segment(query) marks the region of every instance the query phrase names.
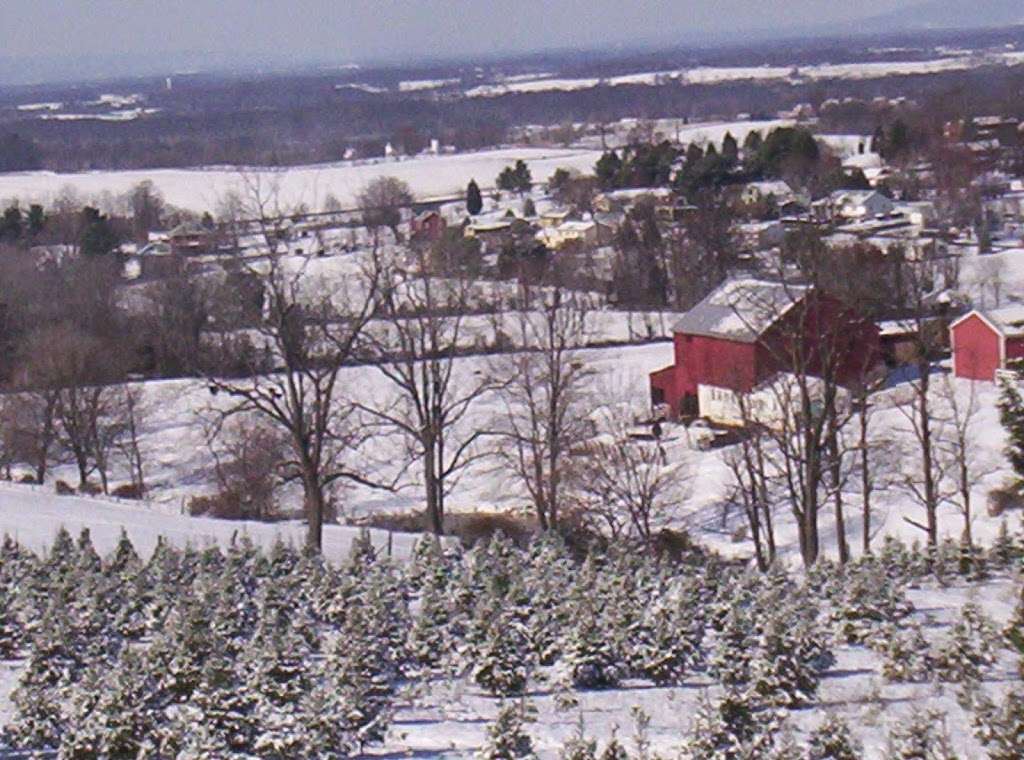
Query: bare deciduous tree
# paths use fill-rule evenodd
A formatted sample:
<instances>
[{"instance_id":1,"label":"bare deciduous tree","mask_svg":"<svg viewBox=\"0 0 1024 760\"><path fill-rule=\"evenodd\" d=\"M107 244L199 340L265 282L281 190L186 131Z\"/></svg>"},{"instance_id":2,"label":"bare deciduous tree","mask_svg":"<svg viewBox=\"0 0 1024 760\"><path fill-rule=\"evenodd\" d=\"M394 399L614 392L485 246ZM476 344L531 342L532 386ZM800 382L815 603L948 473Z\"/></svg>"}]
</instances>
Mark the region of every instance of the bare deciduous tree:
<instances>
[{"instance_id":1,"label":"bare deciduous tree","mask_svg":"<svg viewBox=\"0 0 1024 760\"><path fill-rule=\"evenodd\" d=\"M905 276L908 313L907 321L914 327L912 335L915 377L908 383L906 396L898 407L908 425L914 441L917 461L914 471L904 478L905 487L925 511L925 523L905 517L907 522L926 532L928 547L933 550L938 546L938 511L942 498L940 491L943 477L943 464L937 456L935 428L937 420L932 408L932 359L937 349L940 331L936 330L929 299L933 285L933 271L930 262L924 261L907 268Z\"/></svg>"},{"instance_id":2,"label":"bare deciduous tree","mask_svg":"<svg viewBox=\"0 0 1024 760\"><path fill-rule=\"evenodd\" d=\"M578 350L586 343L588 296L555 286L523 298L525 308L516 321L513 342L523 350L504 357L495 363L493 373L505 380L501 394L504 411L496 423L501 438L495 454L529 493L541 528L552 531L558 526L567 491L571 483L572 451L591 436L593 429L587 418L594 402L586 390L591 373Z\"/></svg>"},{"instance_id":3,"label":"bare deciduous tree","mask_svg":"<svg viewBox=\"0 0 1024 760\"><path fill-rule=\"evenodd\" d=\"M937 457L942 461L941 471L945 473L949 481L944 498L955 506L963 518L963 541L969 548L974 546L972 525L974 518L972 495L972 486L982 477L991 473L994 469L982 467L977 440L978 415L981 409L975 381L966 381L966 394L953 377L945 375L939 385L940 402L944 408L946 423L943 434L936 444Z\"/></svg>"},{"instance_id":4,"label":"bare deciduous tree","mask_svg":"<svg viewBox=\"0 0 1024 760\"><path fill-rule=\"evenodd\" d=\"M278 490L282 483L282 466L288 458L289 447L287 438L279 427L270 424L261 416L238 414L221 426L215 424L207 430L207 444L214 462L214 473L219 491L215 498L201 498L192 503L192 509L202 508L202 513L230 519L270 520L278 514Z\"/></svg>"},{"instance_id":5,"label":"bare deciduous tree","mask_svg":"<svg viewBox=\"0 0 1024 760\"><path fill-rule=\"evenodd\" d=\"M117 427L119 432L114 444L127 463L134 492L140 497L144 496L146 491L143 454L140 444L141 429L149 413L149 406L145 403L142 387L125 386L120 389L115 408L118 419Z\"/></svg>"},{"instance_id":6,"label":"bare deciduous tree","mask_svg":"<svg viewBox=\"0 0 1024 760\"><path fill-rule=\"evenodd\" d=\"M614 539L627 538L637 539L650 548L654 537L654 530L667 519L672 505L685 497L691 476L686 461L670 462L660 440L635 440L630 436L638 415L626 405L607 405L598 413L596 422L601 433L580 448L575 490L585 516L602 524Z\"/></svg>"},{"instance_id":7,"label":"bare deciduous tree","mask_svg":"<svg viewBox=\"0 0 1024 760\"><path fill-rule=\"evenodd\" d=\"M346 292L316 293L313 278L306 278L305 266L291 270L273 254L259 276L264 286L266 305L264 318L254 331L275 362L276 371L263 374L263 356L239 357L238 364L249 367L245 377L235 379L207 376L211 393L225 395L230 401L217 411L222 421L241 415L255 415L288 435L290 458L285 464L284 478L302 483L308 528L307 545L313 551L321 550L323 524L328 508L329 488L344 480L369 483L350 462L352 451L366 434L353 423L351 406L344 402L340 388L342 368L353 359L362 333L375 313L382 280L380 261L375 251L368 254L366 265L351 277Z\"/></svg>"},{"instance_id":8,"label":"bare deciduous tree","mask_svg":"<svg viewBox=\"0 0 1024 760\"><path fill-rule=\"evenodd\" d=\"M500 385L489 372L470 372L468 366L455 362L469 337L466 316L471 308L472 282L464 277L436 278L430 274L427 252L417 247L411 272L391 270L383 301L385 317L364 333L365 344L378 370L388 382L394 394L391 400L380 399L378 403L359 405L386 429L399 434L405 439L410 460L420 461L429 530L439 535L444 532L445 499L463 471L485 453L478 444L487 431L482 428L470 429L470 415L479 400Z\"/></svg>"},{"instance_id":9,"label":"bare deciduous tree","mask_svg":"<svg viewBox=\"0 0 1024 760\"><path fill-rule=\"evenodd\" d=\"M358 204L363 213L364 225L372 230L387 226L398 240L399 236L398 226L401 222L401 211L411 205L413 200L412 192L408 184L397 178L389 176L381 176L369 182L359 193Z\"/></svg>"},{"instance_id":10,"label":"bare deciduous tree","mask_svg":"<svg viewBox=\"0 0 1024 760\"><path fill-rule=\"evenodd\" d=\"M738 393L737 397L744 428L744 434L739 444L726 453L725 460L732 476L733 486L731 502L738 503L742 507L755 551L755 557L759 570L766 571L775 561L777 554L774 514L778 501L776 494L778 484L772 465L776 460L772 447L772 437L766 427L753 417L748 400Z\"/></svg>"}]
</instances>

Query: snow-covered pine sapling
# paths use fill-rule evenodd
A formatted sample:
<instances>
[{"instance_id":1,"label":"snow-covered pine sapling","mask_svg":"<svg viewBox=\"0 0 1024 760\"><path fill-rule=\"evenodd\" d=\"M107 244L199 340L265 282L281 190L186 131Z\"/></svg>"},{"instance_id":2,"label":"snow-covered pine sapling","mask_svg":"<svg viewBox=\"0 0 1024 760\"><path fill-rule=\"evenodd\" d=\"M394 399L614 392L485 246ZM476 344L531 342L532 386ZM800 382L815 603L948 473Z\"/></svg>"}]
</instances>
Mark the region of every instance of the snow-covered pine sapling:
<instances>
[{"instance_id":1,"label":"snow-covered pine sapling","mask_svg":"<svg viewBox=\"0 0 1024 760\"><path fill-rule=\"evenodd\" d=\"M63 757L154 757L159 755L158 738L167 714L157 709L155 683L144 655L126 647L112 667L99 666L93 668L96 677L85 679L76 686L66 706L70 714L67 729L60 738L59 755Z\"/></svg>"},{"instance_id":2,"label":"snow-covered pine sapling","mask_svg":"<svg viewBox=\"0 0 1024 760\"><path fill-rule=\"evenodd\" d=\"M711 675L727 688L745 688L751 677L751 665L754 654L756 631L748 613L740 608L733 608L722 622L721 629L715 637L713 650L708 662Z\"/></svg>"},{"instance_id":3,"label":"snow-covered pine sapling","mask_svg":"<svg viewBox=\"0 0 1024 760\"><path fill-rule=\"evenodd\" d=\"M102 568L102 561L96 551L91 538L91 531L87 528L82 528L76 546L76 565L80 571L87 573L96 573Z\"/></svg>"},{"instance_id":4,"label":"snow-covered pine sapling","mask_svg":"<svg viewBox=\"0 0 1024 760\"><path fill-rule=\"evenodd\" d=\"M898 725L890 730L886 760L958 760L952 749L946 725L946 717L943 713L932 710L915 710L907 722Z\"/></svg>"},{"instance_id":5,"label":"snow-covered pine sapling","mask_svg":"<svg viewBox=\"0 0 1024 760\"><path fill-rule=\"evenodd\" d=\"M22 627L18 618L14 600L6 588L0 588L0 659L10 659L17 652L22 636Z\"/></svg>"},{"instance_id":6,"label":"snow-covered pine sapling","mask_svg":"<svg viewBox=\"0 0 1024 760\"><path fill-rule=\"evenodd\" d=\"M432 576L427 576L422 584L418 606L413 618L407 643L407 650L413 666L423 671L429 671L443 665L450 657L456 637L450 629L452 614L447 593Z\"/></svg>"},{"instance_id":7,"label":"snow-covered pine sapling","mask_svg":"<svg viewBox=\"0 0 1024 760\"><path fill-rule=\"evenodd\" d=\"M576 618L560 646L562 656L557 664L560 680L583 690L614 688L622 679L625 666L617 646L602 623L600 611L591 606L579 609Z\"/></svg>"},{"instance_id":8,"label":"snow-covered pine sapling","mask_svg":"<svg viewBox=\"0 0 1024 760\"><path fill-rule=\"evenodd\" d=\"M247 691L233 660L225 649L219 647L213 649L202 664L198 681L188 700L174 716L169 731L173 737L178 757L188 757L191 750L200 756L227 757L235 753L253 753L256 733L256 720L254 715L255 697ZM201 726L203 730L201 737L193 736L195 726Z\"/></svg>"},{"instance_id":9,"label":"snow-covered pine sapling","mask_svg":"<svg viewBox=\"0 0 1024 760\"><path fill-rule=\"evenodd\" d=\"M1010 568L1012 564L1020 559L1020 553L1009 531L1008 523L1004 516L1000 524L999 530L988 552L988 561L995 569L1004 570Z\"/></svg>"},{"instance_id":10,"label":"snow-covered pine sapling","mask_svg":"<svg viewBox=\"0 0 1024 760\"><path fill-rule=\"evenodd\" d=\"M474 646L470 655L473 661L471 674L474 682L495 696L513 696L523 693L527 686L533 655L524 624L508 611L496 610L485 622L481 641Z\"/></svg>"},{"instance_id":11,"label":"snow-covered pine sapling","mask_svg":"<svg viewBox=\"0 0 1024 760\"><path fill-rule=\"evenodd\" d=\"M5 729L8 738L22 749L43 749L56 746L65 727L64 704L73 686L81 676L83 665L78 659L71 633L70 624L62 607L52 604L27 641L27 661L11 699L16 711L16 717Z\"/></svg>"},{"instance_id":12,"label":"snow-covered pine sapling","mask_svg":"<svg viewBox=\"0 0 1024 760\"><path fill-rule=\"evenodd\" d=\"M969 602L962 609L960 619L953 625L947 638L937 651L935 659L935 669L940 680L955 683L968 683L980 681L984 670L995 664L999 642L999 634L993 623L983 614L978 606Z\"/></svg>"},{"instance_id":13,"label":"snow-covered pine sapling","mask_svg":"<svg viewBox=\"0 0 1024 760\"><path fill-rule=\"evenodd\" d=\"M998 406L1000 414L1000 421L1007 434L1007 446L1005 451L1016 476L1015 486L1019 488L1024 482L1024 402L1016 382L1001 382ZM1021 369L1017 368L1018 374Z\"/></svg>"},{"instance_id":14,"label":"snow-covered pine sapling","mask_svg":"<svg viewBox=\"0 0 1024 760\"><path fill-rule=\"evenodd\" d=\"M700 660L700 644L704 631L675 600L656 600L644 613L640 630L635 632L630 643L630 659L637 674L649 679L659 686L679 685Z\"/></svg>"},{"instance_id":15,"label":"snow-covered pine sapling","mask_svg":"<svg viewBox=\"0 0 1024 760\"><path fill-rule=\"evenodd\" d=\"M882 656L881 675L887 682L894 683L921 682L927 680L932 672L934 661L930 646L919 625L915 624L904 628L888 625L879 630L871 642L872 648Z\"/></svg>"},{"instance_id":16,"label":"snow-covered pine sapling","mask_svg":"<svg viewBox=\"0 0 1024 760\"><path fill-rule=\"evenodd\" d=\"M576 730L572 736L563 743L559 751L559 760L597 760L597 752L598 746L595 740L586 737L583 715L581 711L578 721Z\"/></svg>"},{"instance_id":17,"label":"snow-covered pine sapling","mask_svg":"<svg viewBox=\"0 0 1024 760\"><path fill-rule=\"evenodd\" d=\"M383 739L391 717L393 703L403 662L401 653L396 650L395 632L396 618L387 598L378 591L358 600L346 616L345 626L327 649L326 667L330 678L345 700L344 716L349 729L360 747Z\"/></svg>"},{"instance_id":18,"label":"snow-covered pine sapling","mask_svg":"<svg viewBox=\"0 0 1024 760\"><path fill-rule=\"evenodd\" d=\"M447 577L443 548L438 537L430 533L421 536L416 542L412 557L406 570L406 577L411 591L421 591L425 586L430 585L443 588Z\"/></svg>"},{"instance_id":19,"label":"snow-covered pine sapling","mask_svg":"<svg viewBox=\"0 0 1024 760\"><path fill-rule=\"evenodd\" d=\"M331 669L322 665L314 673L315 687L302 698L298 708L301 719L299 724L301 749L294 757L315 757L319 760L342 760L350 757L360 751L359 742L347 719L348 696L337 688L337 682Z\"/></svg>"},{"instance_id":20,"label":"snow-covered pine sapling","mask_svg":"<svg viewBox=\"0 0 1024 760\"><path fill-rule=\"evenodd\" d=\"M841 717L833 713L828 713L823 720L808 736L806 760L860 760L863 756L863 748L853 735L847 722Z\"/></svg>"},{"instance_id":21,"label":"snow-covered pine sapling","mask_svg":"<svg viewBox=\"0 0 1024 760\"><path fill-rule=\"evenodd\" d=\"M650 715L638 705L634 705L630 711L630 715L633 721L634 726L632 740L635 751L634 757L638 760L649 760L651 756L650 726L651 720Z\"/></svg>"},{"instance_id":22,"label":"snow-covered pine sapling","mask_svg":"<svg viewBox=\"0 0 1024 760\"><path fill-rule=\"evenodd\" d=\"M1022 658L1019 663L1019 669L1021 677L1024 678L1024 586L1019 593L1018 601L1011 619L1003 632L1006 641L1012 649L1018 653Z\"/></svg>"},{"instance_id":23,"label":"snow-covered pine sapling","mask_svg":"<svg viewBox=\"0 0 1024 760\"><path fill-rule=\"evenodd\" d=\"M600 755L600 760L630 760L629 754L626 748L619 740L617 736L617 728L613 726L612 734L608 742L605 746Z\"/></svg>"},{"instance_id":24,"label":"snow-covered pine sapling","mask_svg":"<svg viewBox=\"0 0 1024 760\"><path fill-rule=\"evenodd\" d=\"M724 695L714 702L703 696L682 747L679 757L683 760L697 760L770 757L776 745L777 736L785 714L774 710L759 709L735 689L727 689Z\"/></svg>"},{"instance_id":25,"label":"snow-covered pine sapling","mask_svg":"<svg viewBox=\"0 0 1024 760\"><path fill-rule=\"evenodd\" d=\"M500 706L496 719L487 729L487 741L477 754L478 760L531 760L536 757L532 740L524 729L524 724L529 718L529 709L525 704L508 702Z\"/></svg>"},{"instance_id":26,"label":"snow-covered pine sapling","mask_svg":"<svg viewBox=\"0 0 1024 760\"><path fill-rule=\"evenodd\" d=\"M755 640L755 655L750 666L749 692L757 702L776 706L797 707L815 701L822 673L832 665L834 657L825 644L826 635L816 623L816 616L803 608L788 608L771 614L763 624Z\"/></svg>"},{"instance_id":27,"label":"snow-covered pine sapling","mask_svg":"<svg viewBox=\"0 0 1024 760\"><path fill-rule=\"evenodd\" d=\"M239 663L245 691L253 698L254 732L253 747L258 754L279 757L297 756L302 748L302 736L298 728L300 721L298 707L304 694L308 693L312 687L308 646L303 638L293 627L293 621L283 606L277 604L274 588L279 584L269 583L261 593L261 616L254 636L248 643Z\"/></svg>"},{"instance_id":28,"label":"snow-covered pine sapling","mask_svg":"<svg viewBox=\"0 0 1024 760\"><path fill-rule=\"evenodd\" d=\"M574 584L586 579L577 577L577 571L561 538L555 532L545 532L531 544L529 551L529 561L523 580L529 590L530 602L527 629L535 653L540 664L548 666L554 663L559 655L559 645L562 633L572 620L571 605L567 597L567 591Z\"/></svg>"},{"instance_id":29,"label":"snow-covered pine sapling","mask_svg":"<svg viewBox=\"0 0 1024 760\"><path fill-rule=\"evenodd\" d=\"M859 644L868 642L879 628L885 625L898 623L913 611L913 606L907 599L901 583L891 578L872 563L865 563L847 570L840 590L833 600L832 620L837 639L848 644Z\"/></svg>"},{"instance_id":30,"label":"snow-covered pine sapling","mask_svg":"<svg viewBox=\"0 0 1024 760\"><path fill-rule=\"evenodd\" d=\"M1024 756L1024 689L1017 687L996 702L986 695L981 696L975 700L973 722L975 736L986 749L988 759L993 760L1018 760Z\"/></svg>"}]
</instances>

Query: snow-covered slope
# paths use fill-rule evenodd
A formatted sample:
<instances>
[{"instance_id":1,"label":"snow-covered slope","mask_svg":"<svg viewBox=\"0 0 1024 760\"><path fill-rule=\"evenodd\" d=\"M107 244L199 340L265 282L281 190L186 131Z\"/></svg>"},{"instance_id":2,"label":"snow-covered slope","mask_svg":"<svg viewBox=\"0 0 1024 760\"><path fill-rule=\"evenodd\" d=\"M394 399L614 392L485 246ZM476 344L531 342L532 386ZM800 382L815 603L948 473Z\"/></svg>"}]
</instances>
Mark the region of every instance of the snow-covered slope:
<instances>
[{"instance_id":1,"label":"snow-covered slope","mask_svg":"<svg viewBox=\"0 0 1024 760\"><path fill-rule=\"evenodd\" d=\"M102 555L113 550L123 528L140 554L147 556L154 550L159 536L179 547L216 544L225 547L234 539L246 535L257 545L268 549L278 540L298 547L304 543L305 525L297 523L273 524L216 520L169 513L152 505L78 496L58 496L48 487L0 484L0 533L8 534L28 549L43 551L51 545L58 530L63 526L74 536L87 527L97 549ZM348 556L350 545L361 533L358 529L334 525L324 527L323 554L332 561L341 561ZM417 536L376 531L370 532L374 545L398 558L409 557Z\"/></svg>"},{"instance_id":2,"label":"snow-covered slope","mask_svg":"<svg viewBox=\"0 0 1024 760\"><path fill-rule=\"evenodd\" d=\"M357 194L367 182L382 175L396 177L408 183L419 199L463 194L470 179L475 179L482 188L492 187L502 169L520 159L527 161L535 182L545 182L558 167L590 172L600 153L588 150L517 148L445 156L412 158L407 160L354 162L296 167L287 170L256 168L249 171L259 177L264 187L277 186L282 207L290 207L302 203L319 210L329 193L347 207L355 206ZM0 174L0 199L19 198L24 205L31 201L47 202L67 187L87 198L97 197L107 192L117 196L144 180L151 180L171 205L198 212L215 210L218 201L230 190L242 191L243 181L239 170L231 167L208 167L191 169L164 169L62 174L47 172Z\"/></svg>"}]
</instances>

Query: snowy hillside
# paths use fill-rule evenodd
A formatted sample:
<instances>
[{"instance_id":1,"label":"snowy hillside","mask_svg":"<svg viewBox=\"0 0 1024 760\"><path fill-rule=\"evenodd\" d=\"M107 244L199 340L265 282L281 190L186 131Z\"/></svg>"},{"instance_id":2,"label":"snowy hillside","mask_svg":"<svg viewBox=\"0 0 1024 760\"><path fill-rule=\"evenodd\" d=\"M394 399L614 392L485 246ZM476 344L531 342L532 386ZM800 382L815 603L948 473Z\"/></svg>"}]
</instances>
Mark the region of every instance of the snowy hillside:
<instances>
[{"instance_id":1,"label":"snowy hillside","mask_svg":"<svg viewBox=\"0 0 1024 760\"><path fill-rule=\"evenodd\" d=\"M345 207L355 206L357 193L371 180L381 176L392 176L407 182L418 199L462 195L470 179L475 179L482 188L493 187L495 179L502 169L520 159L528 163L535 181L544 183L559 167L590 172L600 153L584 150L517 148L453 155L385 161L350 162L298 167L287 170L254 168L249 172L257 174L265 185L278 188L281 206L286 208L304 204L315 210L320 210L327 196L332 195ZM66 174L43 172L0 174L0 199L19 199L24 206L31 202L48 202L67 187L87 198L122 194L141 181L151 180L169 203L180 208L199 212L215 210L219 199L232 189L239 190L244 186L239 169L208 167L192 169L164 169Z\"/></svg>"},{"instance_id":2,"label":"snowy hillside","mask_svg":"<svg viewBox=\"0 0 1024 760\"><path fill-rule=\"evenodd\" d=\"M145 417L141 439L147 485L158 512L180 513L191 496L210 492L213 487L213 460L205 439L203 423L225 399L211 395L205 383L193 380L150 382L144 388ZM734 484L728 462L736 449L702 450L700 434L679 425L667 425L664 446L669 460L680 465L679 476L672 487L670 505L658 523L688 530L698 540L728 555L751 556L752 545L741 531L746 519L738 505L730 506ZM913 479L914 449L912 429L904 411L909 387L902 385L880 394L874 399L873 436L886 443L889 458L874 496L873 539L876 543L885 535L898 536L909 543L925 537L905 519L921 520L921 511L905 482ZM951 380L940 370L933 383L934 409L939 418L947 414L946 387L952 389L963 405L973 395L977 412L971 426L977 475L973 483L973 530L978 541L989 542L999 530L1001 519L987 517L985 506L989 490L1002 485L1011 473L1003 453L1004 436L996 408L997 390L993 384ZM407 512L422 509L423 499L418 466L406 467L403 439L381 433L373 437L355 456L362 469L382 483L399 477L393 492L353 486L342 493L342 513L346 519L381 512ZM641 414L649 401L649 373L672 363L671 343L583 350L579 358L593 375L590 381L596 413L602 403L629 403ZM530 499L520 483L491 455L472 463L454 485L446 507L455 512L493 511L530 512ZM341 391L351 400L370 405L393 402L393 390L375 367L360 367L343 370ZM775 520L781 558L799 562L796 523L790 510L780 503ZM479 400L456 434L461 435L489 427L502 409L500 398L490 393ZM467 379L502 371L502 357L479 356L456 360L456 375ZM854 477L846 491L848 540L857 553L861 544L861 530L857 512L861 497ZM941 535L958 540L963 527L963 519L951 499L940 508ZM821 512L821 533L827 556L834 555L835 530L833 510L827 505ZM72 467L58 468L51 477L76 482ZM299 508L298 493L286 497L287 506ZM936 420L936 435L949 433L940 420ZM481 445L481 454L500 444L496 441Z\"/></svg>"},{"instance_id":3,"label":"snowy hillside","mask_svg":"<svg viewBox=\"0 0 1024 760\"><path fill-rule=\"evenodd\" d=\"M44 553L49 549L58 530L62 527L75 536L87 528L98 551L104 554L114 551L123 529L141 556L151 555L160 537L181 549L190 546L200 548L215 545L226 548L232 541L247 537L256 545L268 550L278 541L298 548L305 542L305 524L281 523L275 524L195 518L162 509L156 505L81 496L57 496L47 487L0 484L0 535L6 534L28 549ZM324 527L323 554L332 562L348 556L352 543L362 534L359 529L333 525ZM417 536L373 530L370 534L373 544L385 554L390 550L397 559L410 557Z\"/></svg>"}]
</instances>

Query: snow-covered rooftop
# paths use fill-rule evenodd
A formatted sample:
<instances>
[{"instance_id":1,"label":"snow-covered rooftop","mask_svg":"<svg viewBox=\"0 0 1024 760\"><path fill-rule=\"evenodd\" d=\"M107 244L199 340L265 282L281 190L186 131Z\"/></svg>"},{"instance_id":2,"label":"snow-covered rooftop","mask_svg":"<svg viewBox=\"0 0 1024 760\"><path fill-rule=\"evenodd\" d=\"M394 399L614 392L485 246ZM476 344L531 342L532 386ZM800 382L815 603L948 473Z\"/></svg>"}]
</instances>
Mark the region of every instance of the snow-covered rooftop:
<instances>
[{"instance_id":1,"label":"snow-covered rooftop","mask_svg":"<svg viewBox=\"0 0 1024 760\"><path fill-rule=\"evenodd\" d=\"M1017 304L1010 306L988 310L978 310L979 314L1001 332L1005 337L1024 337L1024 304Z\"/></svg>"},{"instance_id":2,"label":"snow-covered rooftop","mask_svg":"<svg viewBox=\"0 0 1024 760\"><path fill-rule=\"evenodd\" d=\"M753 278L741 278L727 281L684 315L675 328L676 332L692 335L721 338L740 342L753 343L783 316L810 291L808 286L766 281Z\"/></svg>"}]
</instances>

